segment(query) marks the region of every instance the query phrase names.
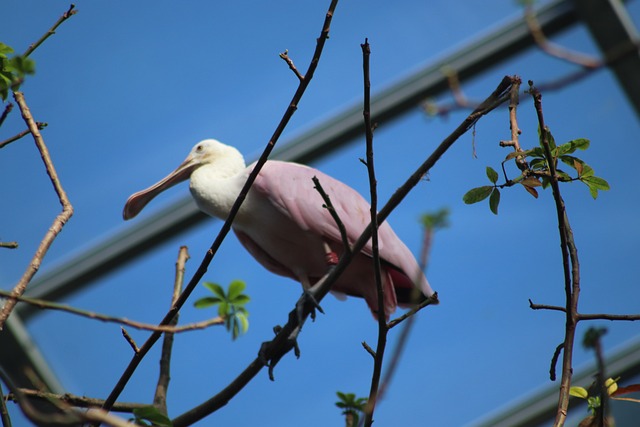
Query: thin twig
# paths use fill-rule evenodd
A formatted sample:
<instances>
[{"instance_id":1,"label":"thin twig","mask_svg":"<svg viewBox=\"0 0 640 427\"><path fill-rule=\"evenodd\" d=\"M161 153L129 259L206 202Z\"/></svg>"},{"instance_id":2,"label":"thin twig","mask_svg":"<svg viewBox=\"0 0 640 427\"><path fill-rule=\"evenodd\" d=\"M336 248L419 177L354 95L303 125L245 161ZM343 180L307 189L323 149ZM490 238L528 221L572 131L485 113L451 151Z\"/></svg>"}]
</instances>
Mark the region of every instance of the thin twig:
<instances>
[{"instance_id":1,"label":"thin twig","mask_svg":"<svg viewBox=\"0 0 640 427\"><path fill-rule=\"evenodd\" d=\"M608 314L604 313L590 314L586 314L576 313L576 316L579 321L590 320L598 320L621 321L635 321L640 320L640 314ZM530 308L534 310L545 310L558 311L566 313L566 307L557 306L540 304L535 304L529 299L530 304Z\"/></svg>"},{"instance_id":2,"label":"thin twig","mask_svg":"<svg viewBox=\"0 0 640 427\"><path fill-rule=\"evenodd\" d=\"M1 248L16 249L19 247L18 242L14 241L10 242L0 242L0 246Z\"/></svg>"},{"instance_id":3,"label":"thin twig","mask_svg":"<svg viewBox=\"0 0 640 427\"><path fill-rule=\"evenodd\" d=\"M143 323L125 318L117 317L80 309L66 305L29 297L16 297L10 292L0 290L0 296L7 299L24 303L43 309L60 311L100 321L125 325L141 330L155 331L159 332L178 333L188 331L204 329L214 325L219 325L224 323L224 319L218 317L199 322L189 324L181 326L159 325Z\"/></svg>"},{"instance_id":4,"label":"thin twig","mask_svg":"<svg viewBox=\"0 0 640 427\"><path fill-rule=\"evenodd\" d=\"M329 195L325 192L318 178L315 175L312 179L314 184L315 188L321 196L325 204L323 207L326 208L331 215L337 226L339 230L343 246L345 251L351 251L347 235L346 229L330 199Z\"/></svg>"},{"instance_id":5,"label":"thin twig","mask_svg":"<svg viewBox=\"0 0 640 427\"><path fill-rule=\"evenodd\" d=\"M12 292L12 296L21 296L24 292L28 284L32 279L38 270L42 261L53 241L73 214L73 208L64 190L61 185L47 148L31 113L21 92L14 92L14 98L21 110L22 116L32 135L43 160L45 167L62 206L62 211L56 218L41 242L25 272ZM2 330L4 323L13 309L16 303L16 299L10 299L5 302L4 306L0 312L0 330Z\"/></svg>"},{"instance_id":6,"label":"thin twig","mask_svg":"<svg viewBox=\"0 0 640 427\"><path fill-rule=\"evenodd\" d=\"M7 145L18 140L32 132L28 129L24 131L23 131L12 137L8 138L3 141L0 142L0 149L5 147ZM49 124L41 122L36 122L36 124L39 130L42 130Z\"/></svg>"},{"instance_id":7,"label":"thin twig","mask_svg":"<svg viewBox=\"0 0 640 427\"><path fill-rule=\"evenodd\" d=\"M365 416L364 425L370 427L373 422L373 416L378 398L378 394L387 339L388 328L386 324L387 316L385 308L385 290L383 286L381 274L381 264L379 254L377 207L377 185L374 162L373 137L373 128L371 123L370 100L370 46L366 38L365 43L361 45L363 57L363 81L364 85L363 94L363 111L366 145L366 164L369 183L370 197L370 212L372 232L371 242L372 246L372 259L377 296L377 306L378 336L369 395L364 411Z\"/></svg>"},{"instance_id":8,"label":"thin twig","mask_svg":"<svg viewBox=\"0 0 640 427\"><path fill-rule=\"evenodd\" d=\"M8 115L12 110L13 108L13 104L9 102L5 107L2 114L0 116L0 126L2 126Z\"/></svg>"},{"instance_id":9,"label":"thin twig","mask_svg":"<svg viewBox=\"0 0 640 427\"><path fill-rule=\"evenodd\" d=\"M526 6L524 15L526 23L534 40L541 50L551 56L591 69L599 67L602 62L600 59L589 56L582 53L567 49L548 41L537 19L532 7Z\"/></svg>"},{"instance_id":10,"label":"thin twig","mask_svg":"<svg viewBox=\"0 0 640 427\"><path fill-rule=\"evenodd\" d=\"M14 396L13 399L17 401L23 414L35 425L60 427L65 426L73 427L90 422L105 423L112 426L119 427L135 427L135 425L102 410L91 408L86 411L82 411L76 410L61 400L53 399L48 399L48 402L56 406L60 410L57 412L42 412L28 399L21 389L15 386L11 379L0 366L0 381L5 383Z\"/></svg>"},{"instance_id":11,"label":"thin twig","mask_svg":"<svg viewBox=\"0 0 640 427\"><path fill-rule=\"evenodd\" d=\"M76 14L78 10L74 10L75 6L74 4L71 4L68 10L64 13L61 16L56 22L39 40L32 44L28 48L22 56L27 57L32 53L46 40L55 33L56 29L64 22L72 16Z\"/></svg>"},{"instance_id":12,"label":"thin twig","mask_svg":"<svg viewBox=\"0 0 640 427\"><path fill-rule=\"evenodd\" d=\"M533 99L541 134L541 140L550 173L550 182L556 207L557 218L560 237L565 290L566 306L565 338L563 352L562 374L560 388L558 406L554 426L563 426L566 419L569 401L569 393L571 384L573 352L576 328L578 321L578 304L580 288L580 273L577 249L575 245L564 202L560 193L556 166L551 153L550 142L550 133L545 123L542 108L542 94L529 82L530 89Z\"/></svg>"},{"instance_id":13,"label":"thin twig","mask_svg":"<svg viewBox=\"0 0 640 427\"><path fill-rule=\"evenodd\" d=\"M564 346L564 341L557 346L555 350L550 364L550 368L549 372L551 381L555 381L556 379L556 368L558 359L561 351L563 350Z\"/></svg>"},{"instance_id":14,"label":"thin twig","mask_svg":"<svg viewBox=\"0 0 640 427\"><path fill-rule=\"evenodd\" d=\"M21 388L19 390L25 397L41 399L48 401L55 400L63 402L71 406L82 408L99 407L103 404L103 399L98 399L75 395L70 393L58 394L36 390ZM113 412L131 413L135 409L146 407L149 404L121 402L117 402L112 409ZM17 396L13 393L7 395L7 400L18 402Z\"/></svg>"},{"instance_id":15,"label":"thin twig","mask_svg":"<svg viewBox=\"0 0 640 427\"><path fill-rule=\"evenodd\" d=\"M133 338L124 327L121 327L121 333L124 338L130 346L135 354L139 352L139 348Z\"/></svg>"},{"instance_id":16,"label":"thin twig","mask_svg":"<svg viewBox=\"0 0 640 427\"><path fill-rule=\"evenodd\" d=\"M376 355L375 351L364 341L361 344L365 350L366 351L375 359Z\"/></svg>"},{"instance_id":17,"label":"thin twig","mask_svg":"<svg viewBox=\"0 0 640 427\"><path fill-rule=\"evenodd\" d=\"M201 263L175 304L159 324L166 326L177 313L193 291L206 272L211 261L231 229L231 225L259 172L266 162L276 143L296 110L299 102L312 79L318 64L329 33L331 21L337 4L337 0L332 0L325 18L321 32L316 42L316 47L305 76L300 82L298 87L281 120L249 176L238 197L231 208L228 216L214 241L204 257ZM135 371L140 362L160 337L162 333L154 332L141 347L139 352L134 356L116 384L103 405L103 409L108 410L118 397ZM190 411L183 418L194 419L190 424L204 417L217 409L215 404L211 408L205 405L205 409ZM248 368L252 375L247 375L245 383L241 385L230 394L227 400L237 393L264 365L263 360L259 360L252 363L252 369Z\"/></svg>"},{"instance_id":18,"label":"thin twig","mask_svg":"<svg viewBox=\"0 0 640 427\"><path fill-rule=\"evenodd\" d=\"M288 55L288 50L285 50L285 51L279 54L279 57L285 61L288 65L290 69L294 72L294 74L298 77L299 81L303 81L304 80L304 76L300 74L300 73L289 56Z\"/></svg>"},{"instance_id":19,"label":"thin twig","mask_svg":"<svg viewBox=\"0 0 640 427\"><path fill-rule=\"evenodd\" d=\"M174 334L172 333L165 333L162 347L160 363L160 371L153 402L154 405L162 414L167 415L167 406L166 402L168 389L170 378L170 366ZM188 251L186 246L181 246L179 252L176 267L175 277L171 302L171 307L175 304L182 290L182 286L184 281L185 265L189 257ZM178 313L169 324L173 326L177 325L178 319Z\"/></svg>"}]
</instances>

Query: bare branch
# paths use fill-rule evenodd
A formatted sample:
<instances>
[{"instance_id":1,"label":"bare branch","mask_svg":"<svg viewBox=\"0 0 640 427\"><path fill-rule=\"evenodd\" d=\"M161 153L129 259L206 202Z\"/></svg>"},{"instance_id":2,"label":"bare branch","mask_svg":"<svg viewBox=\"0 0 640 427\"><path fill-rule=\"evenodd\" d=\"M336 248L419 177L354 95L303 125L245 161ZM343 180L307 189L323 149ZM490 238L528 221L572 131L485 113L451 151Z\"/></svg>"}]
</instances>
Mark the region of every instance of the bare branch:
<instances>
[{"instance_id":1,"label":"bare branch","mask_svg":"<svg viewBox=\"0 0 640 427\"><path fill-rule=\"evenodd\" d=\"M172 333L165 333L162 348L160 363L160 372L153 402L154 406L164 415L168 415L166 401L170 376L170 365L174 334ZM181 292L184 279L185 269L185 265L189 257L188 251L186 246L182 246L179 251L176 267L171 306L175 304ZM178 313L170 323L171 327L177 325L178 319Z\"/></svg>"},{"instance_id":2,"label":"bare branch","mask_svg":"<svg viewBox=\"0 0 640 427\"><path fill-rule=\"evenodd\" d=\"M549 373L551 382L556 380L556 368L558 359L560 355L560 352L563 350L564 346L564 341L557 346L555 350L551 361Z\"/></svg>"},{"instance_id":3,"label":"bare branch","mask_svg":"<svg viewBox=\"0 0 640 427\"><path fill-rule=\"evenodd\" d=\"M633 321L640 320L640 314L607 314L603 313L597 314L582 314L576 312L576 317L578 321L591 320L598 320L621 321ZM566 313L566 307L555 306L549 305L539 304L535 304L529 299L530 308L534 310L545 310L560 311Z\"/></svg>"},{"instance_id":4,"label":"bare branch","mask_svg":"<svg viewBox=\"0 0 640 427\"><path fill-rule=\"evenodd\" d=\"M385 295L381 274L381 264L379 254L378 229L377 206L377 184L374 163L373 136L373 128L371 123L370 100L370 46L366 38L365 43L361 45L363 56L363 80L364 86L363 113L366 141L366 165L368 174L371 204L370 204L372 255L374 274L378 303L377 319L378 323L378 338L374 361L374 365L369 395L364 411L365 416L364 425L370 427L373 422L373 415L377 401L383 362L386 346L388 329L386 324Z\"/></svg>"},{"instance_id":5,"label":"bare branch","mask_svg":"<svg viewBox=\"0 0 640 427\"><path fill-rule=\"evenodd\" d=\"M317 40L315 50L304 78L299 85L281 120L248 178L216 238L204 257L199 267L172 308L161 321L160 325L167 325L181 308L202 278L214 256L231 229L231 225L259 172L266 162L270 154L289 121L297 109L298 104L312 79L318 64L329 33L331 21L337 4L337 0L332 0L325 18L320 35ZM117 399L143 358L161 336L161 332L154 332L141 347L139 352L132 359L103 405L103 409L108 410ZM217 409L217 402L210 406L206 403L195 409L177 419L194 419L190 424L204 417ZM242 382L246 379L245 385L264 365L263 359L252 362L251 368L247 368L248 374L239 381ZM243 386L229 395L224 395L223 399L231 399Z\"/></svg>"},{"instance_id":6,"label":"bare branch","mask_svg":"<svg viewBox=\"0 0 640 427\"><path fill-rule=\"evenodd\" d=\"M181 326L159 325L142 323L125 318L117 317L80 309L63 304L27 297L18 297L9 292L0 289L0 295L10 301L15 301L32 305L41 309L46 309L60 311L96 320L130 326L137 329L160 332L177 333L195 330L204 329L214 325L220 325L224 323L224 318L218 317L202 321Z\"/></svg>"},{"instance_id":7,"label":"bare branch","mask_svg":"<svg viewBox=\"0 0 640 427\"><path fill-rule=\"evenodd\" d=\"M298 78L300 81L304 81L304 76L299 73L301 72L298 71L290 57L288 55L288 50L286 50L278 55L280 56L279 57L285 61L288 65L289 67L294 73Z\"/></svg>"},{"instance_id":8,"label":"bare branch","mask_svg":"<svg viewBox=\"0 0 640 427\"><path fill-rule=\"evenodd\" d=\"M98 399L66 393L61 395L42 391L22 388L18 391L25 396L31 398L36 398L49 401L54 400L60 401L71 406L82 408L99 407L103 404L103 399ZM112 409L113 412L119 412L130 413L135 409L136 409L148 406L148 404L136 403L117 402ZM18 402L17 396L14 392L7 395L7 400Z\"/></svg>"},{"instance_id":9,"label":"bare branch","mask_svg":"<svg viewBox=\"0 0 640 427\"><path fill-rule=\"evenodd\" d=\"M139 352L139 348L136 343L135 341L124 327L121 327L121 331L122 335L128 343L134 352L134 353L138 353Z\"/></svg>"},{"instance_id":10,"label":"bare branch","mask_svg":"<svg viewBox=\"0 0 640 427\"><path fill-rule=\"evenodd\" d=\"M11 242L0 242L0 246L1 248L16 249L19 247L18 242L13 241Z\"/></svg>"},{"instance_id":11,"label":"bare branch","mask_svg":"<svg viewBox=\"0 0 640 427\"><path fill-rule=\"evenodd\" d=\"M550 182L556 207L557 218L561 244L562 260L564 275L566 306L565 338L563 352L562 375L560 387L558 407L554 426L561 426L565 422L568 408L572 371L572 360L575 337L576 326L578 322L578 304L580 288L580 270L577 251L566 211L565 205L559 190L559 182L555 162L549 160ZM552 159L550 144L550 133L545 123L542 108L542 96L530 80L529 85L538 119L542 145L547 159Z\"/></svg>"},{"instance_id":12,"label":"bare branch","mask_svg":"<svg viewBox=\"0 0 640 427\"><path fill-rule=\"evenodd\" d=\"M26 130L21 132L12 137L11 137L0 142L0 149L5 147L7 145L18 140L32 132L28 129ZM36 122L36 124L39 130L42 130L49 124L41 122Z\"/></svg>"},{"instance_id":13,"label":"bare branch","mask_svg":"<svg viewBox=\"0 0 640 427\"><path fill-rule=\"evenodd\" d=\"M361 344L365 350L366 351L375 359L376 358L376 354L374 350L364 341Z\"/></svg>"},{"instance_id":14,"label":"bare branch","mask_svg":"<svg viewBox=\"0 0 640 427\"><path fill-rule=\"evenodd\" d=\"M595 68L599 67L602 61L597 58L592 57L579 52L573 51L559 46L548 41L537 19L532 7L526 7L524 16L528 27L534 40L541 50L542 50L549 55L581 66L587 68Z\"/></svg>"},{"instance_id":15,"label":"bare branch","mask_svg":"<svg viewBox=\"0 0 640 427\"><path fill-rule=\"evenodd\" d=\"M43 160L45 167L62 206L62 211L55 219L48 231L45 235L25 272L12 292L12 296L21 296L29 283L38 270L42 261L53 241L73 214L73 208L64 190L61 185L47 148L31 113L21 92L14 92L14 98L21 110L22 116L28 127L32 135ZM0 330L2 330L4 323L13 309L16 303L16 299L9 299L5 303L0 314Z\"/></svg>"},{"instance_id":16,"label":"bare branch","mask_svg":"<svg viewBox=\"0 0 640 427\"><path fill-rule=\"evenodd\" d=\"M328 194L324 190L318 178L314 176L312 180L314 183L315 188L321 196L325 204L323 207L327 209L331 215L335 222L338 228L340 233L343 246L345 251L351 251L347 235L346 229L333 205Z\"/></svg>"},{"instance_id":17,"label":"bare branch","mask_svg":"<svg viewBox=\"0 0 640 427\"><path fill-rule=\"evenodd\" d=\"M2 114L0 116L0 126L2 126L8 115L12 110L13 108L13 104L8 102L4 109Z\"/></svg>"},{"instance_id":18,"label":"bare branch","mask_svg":"<svg viewBox=\"0 0 640 427\"><path fill-rule=\"evenodd\" d=\"M22 56L27 57L32 53L46 40L55 33L56 29L64 22L72 16L76 14L78 10L74 10L75 6L74 4L71 4L69 8L43 36L39 40L32 44L28 48Z\"/></svg>"}]
</instances>

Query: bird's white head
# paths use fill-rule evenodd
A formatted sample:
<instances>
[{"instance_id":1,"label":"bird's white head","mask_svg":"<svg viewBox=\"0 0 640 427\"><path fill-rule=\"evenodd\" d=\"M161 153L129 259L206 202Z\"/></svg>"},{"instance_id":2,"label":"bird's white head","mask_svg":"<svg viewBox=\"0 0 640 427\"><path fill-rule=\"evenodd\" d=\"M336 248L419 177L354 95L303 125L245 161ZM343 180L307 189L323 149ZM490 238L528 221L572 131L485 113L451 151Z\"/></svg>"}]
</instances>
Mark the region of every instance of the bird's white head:
<instances>
[{"instance_id":1,"label":"bird's white head","mask_svg":"<svg viewBox=\"0 0 640 427\"><path fill-rule=\"evenodd\" d=\"M195 171L206 166L209 172L220 178L226 178L234 176L241 172L245 167L244 158L238 150L214 139L206 139L196 144L181 165L166 177L150 187L131 195L124 206L123 215L124 220L133 218L156 196L165 190L177 184L190 178Z\"/></svg>"}]
</instances>

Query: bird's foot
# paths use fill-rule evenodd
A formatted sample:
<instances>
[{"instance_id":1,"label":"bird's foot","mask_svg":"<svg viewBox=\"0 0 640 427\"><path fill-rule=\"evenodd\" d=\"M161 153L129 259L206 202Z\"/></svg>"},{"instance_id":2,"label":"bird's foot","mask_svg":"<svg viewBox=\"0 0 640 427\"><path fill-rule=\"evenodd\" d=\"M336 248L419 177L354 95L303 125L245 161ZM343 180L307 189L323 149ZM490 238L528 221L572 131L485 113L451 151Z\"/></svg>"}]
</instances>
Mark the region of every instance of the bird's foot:
<instances>
[{"instance_id":1,"label":"bird's foot","mask_svg":"<svg viewBox=\"0 0 640 427\"><path fill-rule=\"evenodd\" d=\"M315 321L316 313L315 315L316 308L320 313L324 314L323 310L317 301L311 289L305 289L302 295L296 304L296 311L298 318L298 324L300 328L304 322L305 312L306 305L310 305L310 316L313 322Z\"/></svg>"},{"instance_id":2,"label":"bird's foot","mask_svg":"<svg viewBox=\"0 0 640 427\"><path fill-rule=\"evenodd\" d=\"M297 337L300 331L300 326L296 327L285 339L284 348L278 351L277 349L273 349L274 346L277 346L278 336L282 331L283 327L277 325L272 329L277 336L274 340L262 343L258 355L259 360L263 365L268 367L268 373L270 381L274 381L274 377L273 370L281 358L289 351L293 348L296 358L299 358L301 353L297 341ZM278 354L270 354L275 352L276 350Z\"/></svg>"}]
</instances>

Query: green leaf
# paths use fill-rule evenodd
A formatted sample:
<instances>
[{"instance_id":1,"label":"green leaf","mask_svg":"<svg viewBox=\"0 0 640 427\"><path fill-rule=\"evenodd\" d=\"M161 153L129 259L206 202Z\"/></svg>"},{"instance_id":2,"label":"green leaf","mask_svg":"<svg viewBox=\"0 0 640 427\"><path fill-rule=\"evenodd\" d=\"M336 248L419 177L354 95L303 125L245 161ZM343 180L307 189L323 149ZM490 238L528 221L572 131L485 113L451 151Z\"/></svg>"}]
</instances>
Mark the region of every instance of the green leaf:
<instances>
[{"instance_id":1,"label":"green leaf","mask_svg":"<svg viewBox=\"0 0 640 427\"><path fill-rule=\"evenodd\" d=\"M559 160L578 171L579 176L584 164L584 161L576 157L568 155L563 155L559 157Z\"/></svg>"},{"instance_id":2,"label":"green leaf","mask_svg":"<svg viewBox=\"0 0 640 427\"><path fill-rule=\"evenodd\" d=\"M500 192L498 188L494 188L491 194L489 201L489 205L492 212L496 215L498 215L498 207L500 200Z\"/></svg>"},{"instance_id":3,"label":"green leaf","mask_svg":"<svg viewBox=\"0 0 640 427\"><path fill-rule=\"evenodd\" d=\"M213 283L208 282L204 282L203 285L213 293L222 299L226 299L227 298L226 294L224 290L220 285Z\"/></svg>"},{"instance_id":4,"label":"green leaf","mask_svg":"<svg viewBox=\"0 0 640 427\"><path fill-rule=\"evenodd\" d=\"M218 304L223 300L218 297L204 297L199 299L194 302L194 307L199 309L204 308L210 307L214 305Z\"/></svg>"},{"instance_id":5,"label":"green leaf","mask_svg":"<svg viewBox=\"0 0 640 427\"><path fill-rule=\"evenodd\" d=\"M590 166L583 162L582 165L582 173L580 176L580 178L591 177L589 176L594 176L594 171Z\"/></svg>"},{"instance_id":6,"label":"green leaf","mask_svg":"<svg viewBox=\"0 0 640 427\"><path fill-rule=\"evenodd\" d=\"M610 187L607 181L599 177L594 176L590 176L582 179L582 181L587 182L599 190L601 190L605 191L610 190Z\"/></svg>"},{"instance_id":7,"label":"green leaf","mask_svg":"<svg viewBox=\"0 0 640 427\"><path fill-rule=\"evenodd\" d=\"M5 57L6 57L6 55L14 52L14 50L9 46L1 42L0 43L0 56Z\"/></svg>"},{"instance_id":8,"label":"green leaf","mask_svg":"<svg viewBox=\"0 0 640 427\"><path fill-rule=\"evenodd\" d=\"M218 315L222 317L228 317L230 313L230 309L229 304L226 300L222 300L219 304L218 309Z\"/></svg>"},{"instance_id":9,"label":"green leaf","mask_svg":"<svg viewBox=\"0 0 640 427\"><path fill-rule=\"evenodd\" d=\"M536 170L544 170L547 168L547 164L546 159L542 158L535 158L531 160L530 165L531 169Z\"/></svg>"},{"instance_id":10,"label":"green leaf","mask_svg":"<svg viewBox=\"0 0 640 427\"><path fill-rule=\"evenodd\" d=\"M427 229L436 230L448 227L449 225L448 219L449 215L449 208L442 208L432 213L426 213L421 216L420 220L423 226Z\"/></svg>"},{"instance_id":11,"label":"green leaf","mask_svg":"<svg viewBox=\"0 0 640 427\"><path fill-rule=\"evenodd\" d=\"M589 176L585 177L584 176L579 179L587 185L590 191L591 196L596 199L598 195L598 190L608 191L610 187L607 181L601 178L593 176Z\"/></svg>"},{"instance_id":12,"label":"green leaf","mask_svg":"<svg viewBox=\"0 0 640 427\"><path fill-rule=\"evenodd\" d=\"M242 293L246 287L246 283L240 280L235 280L230 283L228 290L227 296L228 300L232 301L237 297L242 294Z\"/></svg>"},{"instance_id":13,"label":"green leaf","mask_svg":"<svg viewBox=\"0 0 640 427\"><path fill-rule=\"evenodd\" d=\"M574 151L575 149L586 150L590 145L590 140L585 138L579 138L568 142L574 147Z\"/></svg>"},{"instance_id":14,"label":"green leaf","mask_svg":"<svg viewBox=\"0 0 640 427\"><path fill-rule=\"evenodd\" d=\"M160 412L156 407L150 405L141 408L137 408L133 410L133 414L135 415L136 419L140 419L150 421L154 426L165 427L172 427L172 423L170 419L165 415Z\"/></svg>"},{"instance_id":15,"label":"green leaf","mask_svg":"<svg viewBox=\"0 0 640 427\"><path fill-rule=\"evenodd\" d=\"M35 62L31 59L20 56L16 56L12 58L10 63L12 67L19 76L22 76L35 73Z\"/></svg>"},{"instance_id":16,"label":"green leaf","mask_svg":"<svg viewBox=\"0 0 640 427\"><path fill-rule=\"evenodd\" d=\"M249 322L247 316L244 312L238 312L237 314L236 312L236 317L239 321L241 329L242 334L246 333L248 330L249 326Z\"/></svg>"},{"instance_id":17,"label":"green leaf","mask_svg":"<svg viewBox=\"0 0 640 427\"><path fill-rule=\"evenodd\" d=\"M498 180L498 174L494 169L489 166L486 167L486 172L487 176L492 183L495 184Z\"/></svg>"},{"instance_id":18,"label":"green leaf","mask_svg":"<svg viewBox=\"0 0 640 427\"><path fill-rule=\"evenodd\" d=\"M582 387L577 386L574 386L570 387L570 395L576 397L584 399L588 399L588 393L586 389Z\"/></svg>"},{"instance_id":19,"label":"green leaf","mask_svg":"<svg viewBox=\"0 0 640 427\"><path fill-rule=\"evenodd\" d=\"M550 149L553 152L557 148L556 144L555 139L552 134L549 128L550 127L546 127L546 132L548 136L548 141Z\"/></svg>"},{"instance_id":20,"label":"green leaf","mask_svg":"<svg viewBox=\"0 0 640 427\"><path fill-rule=\"evenodd\" d=\"M471 204L479 202L483 200L488 197L492 192L495 186L483 186L481 187L473 188L466 193L463 197L463 201L467 204Z\"/></svg>"},{"instance_id":21,"label":"green leaf","mask_svg":"<svg viewBox=\"0 0 640 427\"><path fill-rule=\"evenodd\" d=\"M249 302L250 301L250 297L248 295L242 294L240 295L239 295L232 300L230 300L230 302L237 306L241 306Z\"/></svg>"},{"instance_id":22,"label":"green leaf","mask_svg":"<svg viewBox=\"0 0 640 427\"><path fill-rule=\"evenodd\" d=\"M558 178L559 181L564 182L568 182L572 181L572 178L565 172L559 169L556 170L556 171Z\"/></svg>"}]
</instances>

